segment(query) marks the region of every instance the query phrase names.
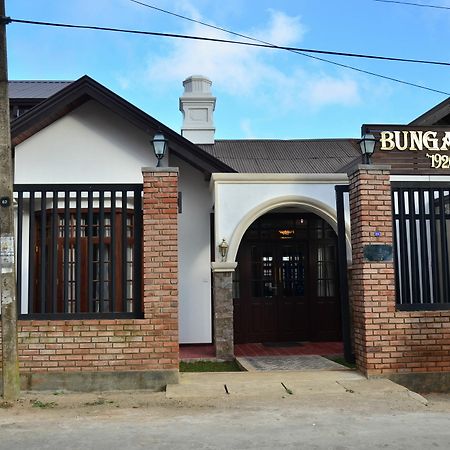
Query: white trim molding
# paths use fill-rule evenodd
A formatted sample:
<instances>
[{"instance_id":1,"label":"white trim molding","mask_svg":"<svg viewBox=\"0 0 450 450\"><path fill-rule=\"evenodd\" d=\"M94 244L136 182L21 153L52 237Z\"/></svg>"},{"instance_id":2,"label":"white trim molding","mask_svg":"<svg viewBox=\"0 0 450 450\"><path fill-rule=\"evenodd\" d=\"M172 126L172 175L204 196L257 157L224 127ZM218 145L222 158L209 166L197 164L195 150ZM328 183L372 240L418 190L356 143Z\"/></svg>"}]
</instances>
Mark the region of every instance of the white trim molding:
<instances>
[{"instance_id":1,"label":"white trim molding","mask_svg":"<svg viewBox=\"0 0 450 450\"><path fill-rule=\"evenodd\" d=\"M210 188L213 189L214 185L218 183L223 184L258 184L262 183L267 184L343 184L345 185L349 183L348 175L345 173L315 173L311 174L305 173L304 174L300 173L213 173L211 177Z\"/></svg>"},{"instance_id":2,"label":"white trim molding","mask_svg":"<svg viewBox=\"0 0 450 450\"><path fill-rule=\"evenodd\" d=\"M211 264L211 268L213 272L234 272L237 266L237 262L212 262Z\"/></svg>"},{"instance_id":3,"label":"white trim molding","mask_svg":"<svg viewBox=\"0 0 450 450\"><path fill-rule=\"evenodd\" d=\"M234 231L230 239L227 257L227 262L235 261L241 240L243 236L251 224L258 218L274 209L290 206L298 206L302 211L314 213L326 221L337 232L337 220L336 211L320 201L314 199L297 196L283 196L271 199L262 203L247 213L242 219ZM348 252L350 249L350 229L346 225L346 239Z\"/></svg>"}]
</instances>

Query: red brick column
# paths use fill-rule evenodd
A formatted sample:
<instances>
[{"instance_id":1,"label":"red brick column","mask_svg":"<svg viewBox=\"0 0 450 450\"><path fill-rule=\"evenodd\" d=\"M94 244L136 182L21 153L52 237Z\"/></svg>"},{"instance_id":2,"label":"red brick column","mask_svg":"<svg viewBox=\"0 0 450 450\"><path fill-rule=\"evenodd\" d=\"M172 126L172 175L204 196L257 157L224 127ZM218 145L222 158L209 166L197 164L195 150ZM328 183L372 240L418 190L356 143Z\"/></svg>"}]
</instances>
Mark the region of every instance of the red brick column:
<instances>
[{"instance_id":1,"label":"red brick column","mask_svg":"<svg viewBox=\"0 0 450 450\"><path fill-rule=\"evenodd\" d=\"M178 202L178 169L172 168L144 168L143 173L143 299L144 315L154 331L154 335L148 338L152 341L147 344L152 347L157 357L159 369L178 369L179 358L178 323Z\"/></svg>"},{"instance_id":2,"label":"red brick column","mask_svg":"<svg viewBox=\"0 0 450 450\"><path fill-rule=\"evenodd\" d=\"M350 195L351 235L352 249L352 274L351 297L353 308L354 330L354 346L357 368L364 373L368 375L382 372L383 365L388 365L384 358L389 359L389 327L396 326L389 323L395 314L395 281L394 264L392 260L376 262L367 261L364 257L364 248L368 245L381 244L392 245L392 219L391 188L389 179L390 173L389 166L374 166L362 165L350 177L349 191Z\"/></svg>"}]
</instances>

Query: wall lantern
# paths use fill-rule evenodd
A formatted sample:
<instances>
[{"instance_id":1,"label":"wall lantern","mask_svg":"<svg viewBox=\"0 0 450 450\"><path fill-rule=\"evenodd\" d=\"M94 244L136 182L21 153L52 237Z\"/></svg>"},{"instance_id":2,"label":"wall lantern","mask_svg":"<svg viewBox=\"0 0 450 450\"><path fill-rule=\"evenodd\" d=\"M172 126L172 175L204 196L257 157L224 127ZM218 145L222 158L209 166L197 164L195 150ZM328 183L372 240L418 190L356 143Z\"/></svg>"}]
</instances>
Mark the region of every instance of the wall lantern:
<instances>
[{"instance_id":1,"label":"wall lantern","mask_svg":"<svg viewBox=\"0 0 450 450\"><path fill-rule=\"evenodd\" d=\"M168 141L163 134L159 131L154 135L152 142L155 155L158 161L156 167L160 167L160 164L161 160L164 156L167 150Z\"/></svg>"},{"instance_id":2,"label":"wall lantern","mask_svg":"<svg viewBox=\"0 0 450 450\"><path fill-rule=\"evenodd\" d=\"M229 246L225 239L222 239L222 241L218 246L220 254L222 258L222 262L223 262L227 259L226 258Z\"/></svg>"},{"instance_id":3,"label":"wall lantern","mask_svg":"<svg viewBox=\"0 0 450 450\"><path fill-rule=\"evenodd\" d=\"M363 163L366 164L370 164L370 159L374 151L377 140L374 136L373 134L364 134L359 142L361 150L363 157Z\"/></svg>"}]
</instances>

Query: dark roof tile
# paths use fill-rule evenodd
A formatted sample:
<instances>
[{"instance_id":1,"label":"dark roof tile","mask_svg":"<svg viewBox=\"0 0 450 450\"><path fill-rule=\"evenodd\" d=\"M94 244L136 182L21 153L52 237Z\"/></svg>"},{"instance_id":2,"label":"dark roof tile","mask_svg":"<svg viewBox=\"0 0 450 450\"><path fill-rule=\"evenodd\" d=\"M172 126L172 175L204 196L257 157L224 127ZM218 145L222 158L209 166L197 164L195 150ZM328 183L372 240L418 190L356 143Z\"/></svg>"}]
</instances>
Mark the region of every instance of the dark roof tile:
<instances>
[{"instance_id":1,"label":"dark roof tile","mask_svg":"<svg viewBox=\"0 0 450 450\"><path fill-rule=\"evenodd\" d=\"M41 80L12 80L8 82L9 98L14 99L46 99L72 83L72 81L63 81Z\"/></svg>"},{"instance_id":2,"label":"dark roof tile","mask_svg":"<svg viewBox=\"0 0 450 450\"><path fill-rule=\"evenodd\" d=\"M257 140L218 140L213 144L198 145L204 150L238 172L245 173L337 173L343 170L361 156L357 139L322 139L300 140Z\"/></svg>"}]
</instances>

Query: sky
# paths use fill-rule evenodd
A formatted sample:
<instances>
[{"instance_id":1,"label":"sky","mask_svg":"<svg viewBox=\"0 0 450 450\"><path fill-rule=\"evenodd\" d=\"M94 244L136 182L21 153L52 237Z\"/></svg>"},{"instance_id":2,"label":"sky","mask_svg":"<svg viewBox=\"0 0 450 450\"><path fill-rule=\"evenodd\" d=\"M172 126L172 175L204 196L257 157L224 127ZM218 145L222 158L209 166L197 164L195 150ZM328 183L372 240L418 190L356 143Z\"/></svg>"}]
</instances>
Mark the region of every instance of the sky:
<instances>
[{"instance_id":1,"label":"sky","mask_svg":"<svg viewBox=\"0 0 450 450\"><path fill-rule=\"evenodd\" d=\"M200 74L211 78L213 93L218 98L214 118L217 139L293 139L359 137L362 124L406 124L449 96L392 82L283 50L256 48L169 38L49 27L12 23L7 26L9 79L75 80L85 73L179 133L182 121L178 100L183 92L182 81L190 75ZM425 8L363 0L140 0L150 5L275 44L285 46L450 62L450 10ZM127 0L6 0L7 16L19 19L112 27L232 39L240 39L223 32L159 12ZM450 93L450 67L327 56L320 56L329 60ZM450 0L423 1L423 3L450 7Z\"/></svg>"}]
</instances>

